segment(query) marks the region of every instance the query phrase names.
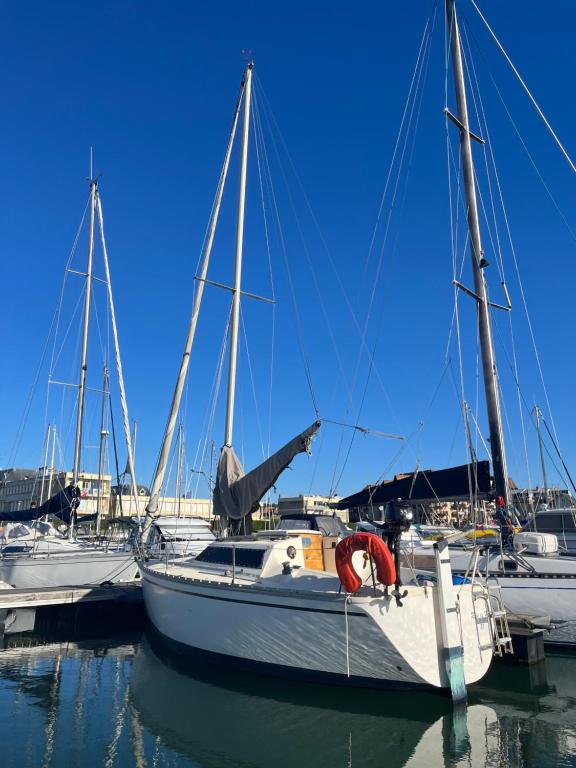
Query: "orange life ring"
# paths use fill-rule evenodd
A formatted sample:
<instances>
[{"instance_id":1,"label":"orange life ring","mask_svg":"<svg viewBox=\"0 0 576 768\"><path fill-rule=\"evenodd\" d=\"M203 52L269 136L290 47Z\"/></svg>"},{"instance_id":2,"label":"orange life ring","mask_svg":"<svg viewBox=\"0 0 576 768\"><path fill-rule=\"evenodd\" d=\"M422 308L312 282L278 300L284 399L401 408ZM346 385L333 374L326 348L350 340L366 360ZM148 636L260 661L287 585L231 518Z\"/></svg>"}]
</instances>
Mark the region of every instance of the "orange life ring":
<instances>
[{"instance_id":1,"label":"orange life ring","mask_svg":"<svg viewBox=\"0 0 576 768\"><path fill-rule=\"evenodd\" d=\"M366 532L357 532L341 540L336 547L335 556L337 573L344 588L348 593L354 593L361 587L362 581L354 569L352 563L353 552L363 550L374 560L378 581L388 587L396 583L396 570L394 560L388 547L378 535Z\"/></svg>"}]
</instances>

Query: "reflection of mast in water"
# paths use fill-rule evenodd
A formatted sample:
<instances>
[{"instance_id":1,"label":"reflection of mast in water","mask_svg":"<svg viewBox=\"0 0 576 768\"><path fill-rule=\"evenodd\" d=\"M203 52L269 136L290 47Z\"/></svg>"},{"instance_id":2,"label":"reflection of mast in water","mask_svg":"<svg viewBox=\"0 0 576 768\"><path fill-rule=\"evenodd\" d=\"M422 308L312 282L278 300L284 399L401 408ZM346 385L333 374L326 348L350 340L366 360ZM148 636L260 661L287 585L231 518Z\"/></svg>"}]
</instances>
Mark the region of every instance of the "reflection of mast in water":
<instances>
[{"instance_id":1,"label":"reflection of mast in water","mask_svg":"<svg viewBox=\"0 0 576 768\"><path fill-rule=\"evenodd\" d=\"M130 704L130 713L132 733L131 734L131 742L136 768L147 768L147 763L145 754L144 733L144 729L140 721L138 713L132 704ZM126 685L126 691L127 699L129 692L129 685ZM158 749L159 743L157 739L154 747ZM158 761L154 760L154 765Z\"/></svg>"},{"instance_id":2,"label":"reflection of mast in water","mask_svg":"<svg viewBox=\"0 0 576 768\"><path fill-rule=\"evenodd\" d=\"M84 739L83 729L85 722L85 703L87 699L87 679L90 673L90 668L92 660L89 656L82 656L79 663L78 676L76 691L74 698L75 705L74 712L74 718L75 734L81 743Z\"/></svg>"},{"instance_id":3,"label":"reflection of mast in water","mask_svg":"<svg viewBox=\"0 0 576 768\"><path fill-rule=\"evenodd\" d=\"M114 729L110 743L106 752L106 768L112 768L118 751L118 743L122 734L126 717L126 711L128 708L128 686L124 685L124 694L120 701L120 690L122 682L122 674L123 660L117 657L114 679L114 692L112 706Z\"/></svg>"},{"instance_id":4,"label":"reflection of mast in water","mask_svg":"<svg viewBox=\"0 0 576 768\"><path fill-rule=\"evenodd\" d=\"M46 746L43 767L48 768L51 763L54 750L54 742L56 726L58 715L60 698L61 672L61 664L62 656L58 653L55 657L53 676L53 681L50 688L49 699L49 706L46 721L45 736L46 734Z\"/></svg>"}]
</instances>

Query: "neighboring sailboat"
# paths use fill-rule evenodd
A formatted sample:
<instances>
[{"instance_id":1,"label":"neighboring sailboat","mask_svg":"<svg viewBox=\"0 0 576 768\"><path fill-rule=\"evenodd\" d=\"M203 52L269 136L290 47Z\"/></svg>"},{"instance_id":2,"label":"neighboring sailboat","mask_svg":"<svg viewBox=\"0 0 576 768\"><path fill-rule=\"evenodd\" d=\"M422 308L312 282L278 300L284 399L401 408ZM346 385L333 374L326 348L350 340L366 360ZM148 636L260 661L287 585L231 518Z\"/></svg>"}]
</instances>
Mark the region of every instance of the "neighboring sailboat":
<instances>
[{"instance_id":1,"label":"neighboring sailboat","mask_svg":"<svg viewBox=\"0 0 576 768\"><path fill-rule=\"evenodd\" d=\"M18 588L81 585L133 580L138 574L138 567L130 543L113 546L91 544L74 539L78 519L77 512L81 499L79 483L88 355L88 334L90 317L93 269L95 221L98 217L106 279L108 296L115 346L128 457L134 494L136 488L126 402L103 224L103 213L96 180L90 180L90 219L83 320L83 329L72 477L71 485L35 508L2 514L4 520L33 520L53 514L69 525L66 537L35 535L31 541L10 543L0 551L0 581Z\"/></svg>"},{"instance_id":2,"label":"neighboring sailboat","mask_svg":"<svg viewBox=\"0 0 576 768\"><path fill-rule=\"evenodd\" d=\"M502 543L482 556L476 551L472 554L456 549L451 550L451 560L454 573L463 576L474 566L486 577L497 577L504 606L510 613L551 618L551 631L544 637L547 644L576 645L576 559L559 555L557 538L545 534L522 532L514 535L513 511L510 502L497 373L490 318L490 302L488 298L484 270L487 265L482 248L471 137L476 138L470 131L459 27L454 0L446 0L446 11L458 113L454 116L446 109L447 116L458 129L460 136L460 156L463 176L471 258L475 291L464 290L475 299L477 310L477 323L489 427L490 447L494 477L497 514L502 526ZM424 564L428 550L412 543L410 549L420 566Z\"/></svg>"},{"instance_id":3,"label":"neighboring sailboat","mask_svg":"<svg viewBox=\"0 0 576 768\"><path fill-rule=\"evenodd\" d=\"M363 534L358 538L331 536L332 559L327 557L322 532L297 527L252 535L233 536L214 542L195 558L183 558L166 563L140 562L145 604L152 623L160 633L184 649L218 663L257 669L263 672L354 686L448 688L457 701L466 697L466 685L480 679L490 666L496 639L488 594L480 584L465 583L455 590L443 545L435 545L438 583L422 586L413 581L404 586L387 547L379 537ZM204 256L202 282L206 277L207 262L232 144L242 105L243 123L232 313L225 440L220 457L214 497L214 512L221 517L228 532L250 532L250 517L265 493L298 453L306 451L320 424L316 422L255 469L245 474L232 446L245 193L252 72L251 62L244 73ZM187 342L153 486L153 491L144 530L151 525L169 446L166 441L175 422L200 304L198 289ZM372 554L377 573L368 574L344 591L353 574L353 549L363 548Z\"/></svg>"}]
</instances>

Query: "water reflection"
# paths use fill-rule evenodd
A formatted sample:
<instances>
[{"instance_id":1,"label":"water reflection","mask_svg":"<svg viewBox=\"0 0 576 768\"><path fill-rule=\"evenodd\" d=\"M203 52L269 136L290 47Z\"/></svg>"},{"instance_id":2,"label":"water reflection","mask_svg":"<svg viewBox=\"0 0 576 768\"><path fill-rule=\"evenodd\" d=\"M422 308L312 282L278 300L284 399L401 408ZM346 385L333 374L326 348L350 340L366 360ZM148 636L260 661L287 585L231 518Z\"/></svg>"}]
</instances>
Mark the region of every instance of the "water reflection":
<instances>
[{"instance_id":1,"label":"water reflection","mask_svg":"<svg viewBox=\"0 0 576 768\"><path fill-rule=\"evenodd\" d=\"M186 662L155 636L126 635L112 642L76 641L43 643L27 638L28 647L13 647L0 652L0 733L3 768L26 766L64 767L68 765L151 768L155 766L196 766L203 768L288 766L346 768L377 766L418 768L480 766L576 766L576 657L549 657L545 666L530 669L497 665L483 683L474 687L468 709L454 713L450 701L435 695L351 690L302 684L195 666Z\"/></svg>"}]
</instances>

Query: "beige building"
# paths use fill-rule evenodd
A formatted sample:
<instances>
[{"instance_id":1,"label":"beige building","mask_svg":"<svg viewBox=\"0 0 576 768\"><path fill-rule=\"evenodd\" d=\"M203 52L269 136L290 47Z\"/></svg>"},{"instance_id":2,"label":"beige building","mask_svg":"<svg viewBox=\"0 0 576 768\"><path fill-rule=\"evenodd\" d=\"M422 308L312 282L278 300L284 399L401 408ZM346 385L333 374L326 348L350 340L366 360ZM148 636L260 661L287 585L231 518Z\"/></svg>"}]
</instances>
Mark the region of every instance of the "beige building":
<instances>
[{"instance_id":1,"label":"beige building","mask_svg":"<svg viewBox=\"0 0 576 768\"><path fill-rule=\"evenodd\" d=\"M45 500L72 484L72 472L68 472L39 468L41 469L16 469L0 470L0 520L3 512L12 512L40 506ZM144 486L138 486L138 512L133 498L125 485L120 496L112 486L110 475L103 475L100 482L99 474L83 472L79 475L78 483L81 493L81 500L77 516L96 513L99 505L102 517L111 516L144 514L149 498L149 490ZM161 497L158 511L163 515L197 516L208 519L212 516L212 499L197 499Z\"/></svg>"},{"instance_id":2,"label":"beige building","mask_svg":"<svg viewBox=\"0 0 576 768\"><path fill-rule=\"evenodd\" d=\"M163 516L200 517L206 519L212 519L212 499L204 499L169 497L160 497L158 513ZM126 493L127 487L123 488L123 494L112 493L110 504L110 515L114 517L122 515L134 516L139 515L144 517L146 506L149 500L149 492L147 488L139 485L138 492L138 511L132 494Z\"/></svg>"}]
</instances>

